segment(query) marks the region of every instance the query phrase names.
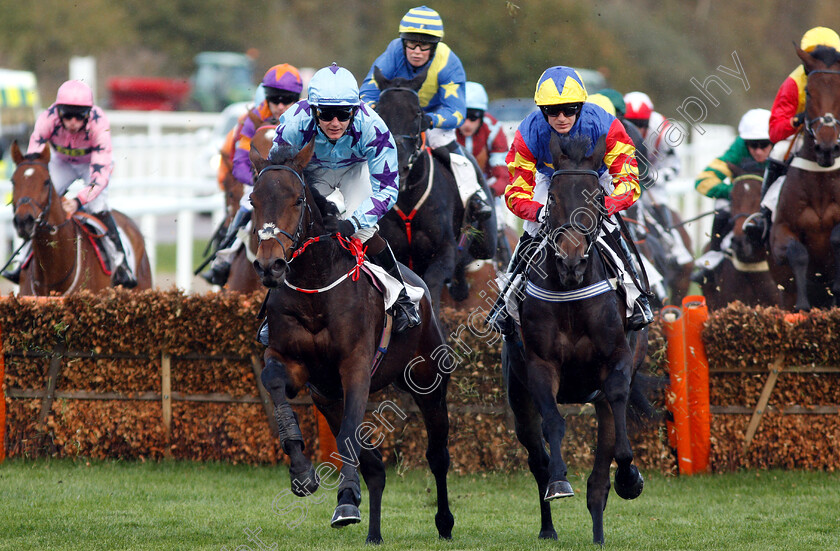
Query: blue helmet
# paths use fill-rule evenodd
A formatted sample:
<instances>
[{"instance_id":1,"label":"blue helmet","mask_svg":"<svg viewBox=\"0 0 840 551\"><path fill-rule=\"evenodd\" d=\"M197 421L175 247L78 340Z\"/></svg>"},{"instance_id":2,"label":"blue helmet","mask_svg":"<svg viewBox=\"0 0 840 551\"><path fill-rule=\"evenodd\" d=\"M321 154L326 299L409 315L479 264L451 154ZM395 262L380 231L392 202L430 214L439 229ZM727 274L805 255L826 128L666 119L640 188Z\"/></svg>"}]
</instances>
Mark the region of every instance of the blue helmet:
<instances>
[{"instance_id":1,"label":"blue helmet","mask_svg":"<svg viewBox=\"0 0 840 551\"><path fill-rule=\"evenodd\" d=\"M488 107L488 96L483 86L476 82L468 81L466 84L466 109L472 109L486 111Z\"/></svg>"},{"instance_id":2,"label":"blue helmet","mask_svg":"<svg viewBox=\"0 0 840 551\"><path fill-rule=\"evenodd\" d=\"M359 89L355 78L350 71L334 63L317 71L309 83L308 98L309 104L315 106L356 106L360 105Z\"/></svg>"}]
</instances>

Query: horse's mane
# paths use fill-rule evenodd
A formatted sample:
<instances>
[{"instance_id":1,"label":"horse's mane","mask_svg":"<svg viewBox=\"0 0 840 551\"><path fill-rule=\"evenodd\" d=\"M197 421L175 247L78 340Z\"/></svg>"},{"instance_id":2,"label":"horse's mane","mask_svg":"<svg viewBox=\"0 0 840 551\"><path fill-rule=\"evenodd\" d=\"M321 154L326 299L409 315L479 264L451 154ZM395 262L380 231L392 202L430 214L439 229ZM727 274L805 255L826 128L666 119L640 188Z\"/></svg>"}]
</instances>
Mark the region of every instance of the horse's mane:
<instances>
[{"instance_id":1,"label":"horse's mane","mask_svg":"<svg viewBox=\"0 0 840 551\"><path fill-rule=\"evenodd\" d=\"M580 135L571 138L567 135L560 135L560 147L562 152L571 162L580 165L587 156L587 153L591 145L590 136Z\"/></svg>"},{"instance_id":2,"label":"horse's mane","mask_svg":"<svg viewBox=\"0 0 840 551\"><path fill-rule=\"evenodd\" d=\"M811 52L811 56L825 64L827 68L830 67L836 63L840 62L840 53L832 47L822 46L817 46L815 50Z\"/></svg>"},{"instance_id":3,"label":"horse's mane","mask_svg":"<svg viewBox=\"0 0 840 551\"><path fill-rule=\"evenodd\" d=\"M293 159L300 152L297 148L288 143L284 142L282 143L276 143L270 150L267 161L274 165L282 165L286 164Z\"/></svg>"}]
</instances>

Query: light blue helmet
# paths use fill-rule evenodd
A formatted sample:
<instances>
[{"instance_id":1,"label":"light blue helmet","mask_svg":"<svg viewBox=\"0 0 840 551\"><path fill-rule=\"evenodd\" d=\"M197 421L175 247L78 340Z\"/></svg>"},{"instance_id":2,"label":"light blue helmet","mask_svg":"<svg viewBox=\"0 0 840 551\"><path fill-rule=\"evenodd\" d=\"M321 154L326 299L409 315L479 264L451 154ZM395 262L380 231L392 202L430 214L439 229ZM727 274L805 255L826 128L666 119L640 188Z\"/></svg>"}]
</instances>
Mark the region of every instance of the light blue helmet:
<instances>
[{"instance_id":1,"label":"light blue helmet","mask_svg":"<svg viewBox=\"0 0 840 551\"><path fill-rule=\"evenodd\" d=\"M468 81L466 84L466 109L472 109L486 111L488 107L488 96L483 86L476 82Z\"/></svg>"},{"instance_id":2,"label":"light blue helmet","mask_svg":"<svg viewBox=\"0 0 840 551\"><path fill-rule=\"evenodd\" d=\"M258 106L262 104L266 97L264 85L261 83L256 88L253 100L254 105Z\"/></svg>"},{"instance_id":3,"label":"light blue helmet","mask_svg":"<svg viewBox=\"0 0 840 551\"><path fill-rule=\"evenodd\" d=\"M322 68L316 72L309 83L308 98L309 104L315 106L356 106L360 105L359 89L355 78L349 70L332 63L329 67Z\"/></svg>"}]
</instances>

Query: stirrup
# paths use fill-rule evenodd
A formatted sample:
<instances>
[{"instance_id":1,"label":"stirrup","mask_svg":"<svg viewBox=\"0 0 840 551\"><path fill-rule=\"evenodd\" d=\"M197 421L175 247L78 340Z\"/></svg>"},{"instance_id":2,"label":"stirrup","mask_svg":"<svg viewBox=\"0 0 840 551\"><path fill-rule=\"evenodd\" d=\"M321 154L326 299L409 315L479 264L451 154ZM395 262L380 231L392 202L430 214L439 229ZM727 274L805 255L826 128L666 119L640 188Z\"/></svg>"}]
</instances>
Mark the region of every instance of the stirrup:
<instances>
[{"instance_id":1,"label":"stirrup","mask_svg":"<svg viewBox=\"0 0 840 551\"><path fill-rule=\"evenodd\" d=\"M653 314L650 308L649 303L646 297L643 295L635 300L632 316L628 319L627 326L627 330L637 331L642 329L646 326L653 322L654 318Z\"/></svg>"},{"instance_id":2,"label":"stirrup","mask_svg":"<svg viewBox=\"0 0 840 551\"><path fill-rule=\"evenodd\" d=\"M19 263L16 267L11 269L2 271L0 275L18 286L20 282L20 278L22 270L22 267Z\"/></svg>"},{"instance_id":3,"label":"stirrup","mask_svg":"<svg viewBox=\"0 0 840 551\"><path fill-rule=\"evenodd\" d=\"M476 194L474 194L470 199L468 205L470 216L474 221L479 222L485 221L491 217L492 213L492 207L483 199Z\"/></svg>"},{"instance_id":4,"label":"stirrup","mask_svg":"<svg viewBox=\"0 0 840 551\"><path fill-rule=\"evenodd\" d=\"M752 240L764 243L769 233L769 226L767 217L763 212L759 211L748 216L743 223L742 228L745 234Z\"/></svg>"}]
</instances>

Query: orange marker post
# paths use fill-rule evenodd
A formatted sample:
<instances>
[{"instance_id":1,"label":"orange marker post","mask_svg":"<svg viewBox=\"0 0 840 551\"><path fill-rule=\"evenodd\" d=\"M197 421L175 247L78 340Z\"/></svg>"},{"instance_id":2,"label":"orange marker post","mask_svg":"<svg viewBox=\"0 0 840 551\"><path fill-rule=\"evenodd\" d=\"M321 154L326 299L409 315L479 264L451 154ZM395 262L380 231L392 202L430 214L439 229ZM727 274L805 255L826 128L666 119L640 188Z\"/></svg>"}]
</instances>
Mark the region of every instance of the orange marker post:
<instances>
[{"instance_id":1,"label":"orange marker post","mask_svg":"<svg viewBox=\"0 0 840 551\"><path fill-rule=\"evenodd\" d=\"M694 473L691 445L691 437L688 407L688 376L686 368L686 350L684 336L684 320L682 312L678 307L670 306L662 309L660 316L663 322L663 332L667 342L667 354L670 382L667 397L667 406L674 418L673 426L676 437L676 445L679 470L681 474L689 475Z\"/></svg>"},{"instance_id":2,"label":"orange marker post","mask_svg":"<svg viewBox=\"0 0 840 551\"><path fill-rule=\"evenodd\" d=\"M700 473L709 471L710 443L710 416L709 371L708 362L702 337L703 327L708 318L708 310L704 296L686 296L683 301L685 343L688 380L688 406L691 435L691 444L694 472Z\"/></svg>"},{"instance_id":3,"label":"orange marker post","mask_svg":"<svg viewBox=\"0 0 840 551\"><path fill-rule=\"evenodd\" d=\"M331 463L337 469L341 469L342 465L341 461L332 456L333 452L337 454L337 446L335 438L331 431L328 423L324 416L318 410L314 405L313 408L317 422L319 438L319 444L318 463Z\"/></svg>"}]
</instances>

